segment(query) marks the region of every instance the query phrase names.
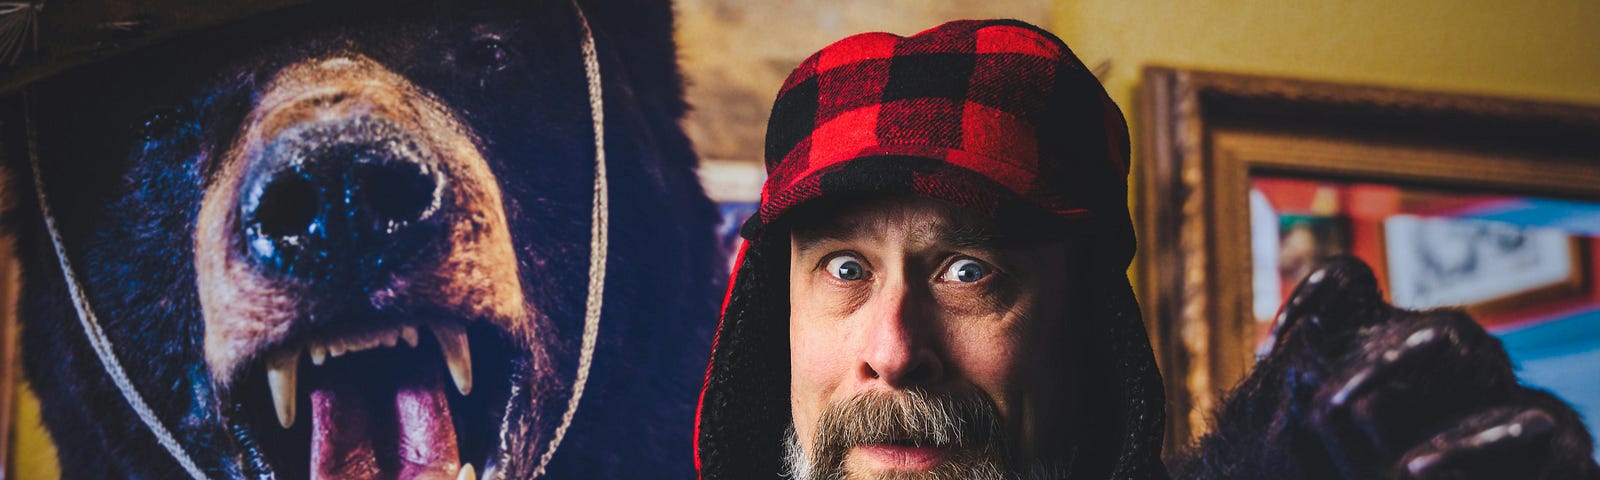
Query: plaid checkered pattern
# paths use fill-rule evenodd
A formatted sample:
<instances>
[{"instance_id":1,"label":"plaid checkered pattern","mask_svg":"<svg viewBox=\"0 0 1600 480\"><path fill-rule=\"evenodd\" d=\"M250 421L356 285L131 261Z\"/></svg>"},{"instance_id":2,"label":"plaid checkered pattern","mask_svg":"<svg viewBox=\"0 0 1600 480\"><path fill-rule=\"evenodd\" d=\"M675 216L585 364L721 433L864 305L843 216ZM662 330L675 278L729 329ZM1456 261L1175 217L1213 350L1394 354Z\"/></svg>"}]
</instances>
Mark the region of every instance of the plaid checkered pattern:
<instances>
[{"instance_id":1,"label":"plaid checkered pattern","mask_svg":"<svg viewBox=\"0 0 1600 480\"><path fill-rule=\"evenodd\" d=\"M1095 215L1118 217L1127 224L1125 183L1128 165L1127 128L1119 109L1084 65L1054 35L1020 21L953 21L907 38L881 32L856 35L830 45L805 60L784 82L769 121L765 159L769 174L758 213L745 224L744 235L750 239L792 207L825 194L856 192L921 194L993 214L1008 197L1015 197L1064 217ZM1126 226L1131 256L1131 224Z\"/></svg>"}]
</instances>

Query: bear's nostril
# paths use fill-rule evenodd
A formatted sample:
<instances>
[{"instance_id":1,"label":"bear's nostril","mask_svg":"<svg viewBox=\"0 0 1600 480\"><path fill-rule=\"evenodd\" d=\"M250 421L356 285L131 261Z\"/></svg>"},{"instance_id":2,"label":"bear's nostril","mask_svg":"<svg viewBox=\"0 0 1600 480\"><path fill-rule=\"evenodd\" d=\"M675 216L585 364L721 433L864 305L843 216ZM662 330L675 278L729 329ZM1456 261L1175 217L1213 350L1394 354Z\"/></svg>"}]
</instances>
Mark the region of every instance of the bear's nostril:
<instances>
[{"instance_id":1,"label":"bear's nostril","mask_svg":"<svg viewBox=\"0 0 1600 480\"><path fill-rule=\"evenodd\" d=\"M370 215L374 230L386 234L393 234L400 228L418 220L426 219L436 208L439 200L436 194L438 183L420 164L395 162L391 163L366 163L357 165L354 169L352 207L358 211L363 211Z\"/></svg>"},{"instance_id":2,"label":"bear's nostril","mask_svg":"<svg viewBox=\"0 0 1600 480\"><path fill-rule=\"evenodd\" d=\"M318 196L314 185L307 179L295 173L286 173L274 179L264 187L255 209L253 221L258 227L261 234L272 237L283 237L307 234L320 212Z\"/></svg>"},{"instance_id":3,"label":"bear's nostril","mask_svg":"<svg viewBox=\"0 0 1600 480\"><path fill-rule=\"evenodd\" d=\"M283 171L269 177L252 201L248 196L243 214L245 240L248 249L259 264L275 269L289 271L301 268L298 264L309 260L303 257L314 236L319 234L318 222L323 215L321 197L315 183L311 179L296 171Z\"/></svg>"}]
</instances>

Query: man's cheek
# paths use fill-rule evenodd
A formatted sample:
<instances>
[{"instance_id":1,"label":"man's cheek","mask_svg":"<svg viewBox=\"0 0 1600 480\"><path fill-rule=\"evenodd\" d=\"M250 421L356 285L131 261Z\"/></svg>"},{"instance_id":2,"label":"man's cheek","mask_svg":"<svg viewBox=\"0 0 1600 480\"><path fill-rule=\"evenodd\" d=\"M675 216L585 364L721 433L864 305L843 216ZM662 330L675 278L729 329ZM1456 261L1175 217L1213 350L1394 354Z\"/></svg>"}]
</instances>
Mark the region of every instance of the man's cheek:
<instances>
[{"instance_id":1,"label":"man's cheek","mask_svg":"<svg viewBox=\"0 0 1600 480\"><path fill-rule=\"evenodd\" d=\"M809 318L792 314L790 340L791 374L790 381L791 402L800 438L808 442L810 433L830 395L840 385L846 371L841 361L849 356L842 337L836 336L822 319Z\"/></svg>"},{"instance_id":2,"label":"man's cheek","mask_svg":"<svg viewBox=\"0 0 1600 480\"><path fill-rule=\"evenodd\" d=\"M971 383L994 401L1004 419L1011 423L1019 399L1027 395L1032 388L1033 378L1026 374L1030 371L1056 370L1057 366L1053 364L1030 367L1031 360L1036 359L1022 348L1027 344L1018 337L1021 332L999 327L999 320L987 319L980 323L968 325L959 330L960 334L950 342L952 363Z\"/></svg>"},{"instance_id":3,"label":"man's cheek","mask_svg":"<svg viewBox=\"0 0 1600 480\"><path fill-rule=\"evenodd\" d=\"M794 392L824 392L831 391L846 380L848 370L848 359L855 357L846 345L848 334L841 333L837 334L831 333L831 329L804 329L791 336L791 356L792 386Z\"/></svg>"}]
</instances>

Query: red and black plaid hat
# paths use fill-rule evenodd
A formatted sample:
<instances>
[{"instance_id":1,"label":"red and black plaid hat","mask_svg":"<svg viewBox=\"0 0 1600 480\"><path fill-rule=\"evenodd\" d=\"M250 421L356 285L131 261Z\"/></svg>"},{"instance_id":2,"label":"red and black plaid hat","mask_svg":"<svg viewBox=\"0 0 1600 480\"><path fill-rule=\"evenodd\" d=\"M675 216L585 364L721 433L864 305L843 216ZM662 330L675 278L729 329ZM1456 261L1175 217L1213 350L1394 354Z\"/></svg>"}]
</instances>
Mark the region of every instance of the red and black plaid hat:
<instances>
[{"instance_id":1,"label":"red and black plaid hat","mask_svg":"<svg viewBox=\"0 0 1600 480\"><path fill-rule=\"evenodd\" d=\"M1126 208L1127 128L1121 113L1092 74L1056 36L1029 24L1006 20L950 22L909 37L877 32L852 36L824 48L799 65L783 84L770 117L765 157L769 177L763 190L759 211L744 225L743 236L752 239L794 206L820 197L847 194L913 194L935 198L1000 217L1041 208L1056 217L1096 219L1096 234L1111 234L1097 246L1115 249L1124 268L1133 253L1133 234Z\"/></svg>"}]
</instances>

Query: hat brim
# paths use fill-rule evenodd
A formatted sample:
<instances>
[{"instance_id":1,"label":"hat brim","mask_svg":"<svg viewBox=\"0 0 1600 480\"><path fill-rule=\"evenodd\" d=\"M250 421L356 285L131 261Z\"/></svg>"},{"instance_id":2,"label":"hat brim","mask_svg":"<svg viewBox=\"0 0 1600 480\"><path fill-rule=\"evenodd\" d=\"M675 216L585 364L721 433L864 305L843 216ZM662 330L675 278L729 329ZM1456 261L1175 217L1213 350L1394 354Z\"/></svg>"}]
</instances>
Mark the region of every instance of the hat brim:
<instances>
[{"instance_id":1,"label":"hat brim","mask_svg":"<svg viewBox=\"0 0 1600 480\"><path fill-rule=\"evenodd\" d=\"M903 196L934 199L977 212L1003 225L1023 225L1044 229L1066 225L1089 216L1089 211L1083 208L1052 210L1020 195L1010 187L1001 184L990 176L949 162L949 155L959 151L939 150L944 158L934 158L926 147L905 152L877 152L833 164L808 173L763 201L761 209L743 223L740 234L747 239L757 239L774 224L781 224L796 208L823 200L846 200Z\"/></svg>"}]
</instances>

